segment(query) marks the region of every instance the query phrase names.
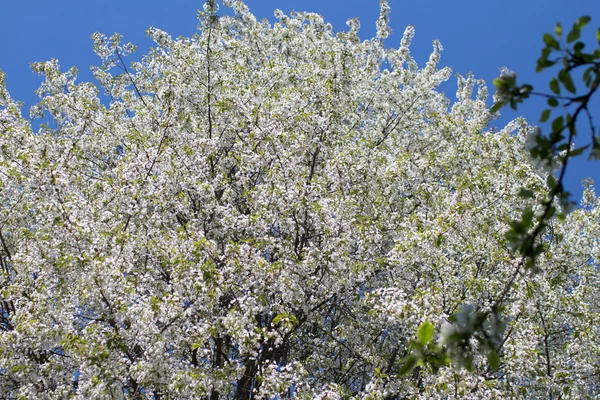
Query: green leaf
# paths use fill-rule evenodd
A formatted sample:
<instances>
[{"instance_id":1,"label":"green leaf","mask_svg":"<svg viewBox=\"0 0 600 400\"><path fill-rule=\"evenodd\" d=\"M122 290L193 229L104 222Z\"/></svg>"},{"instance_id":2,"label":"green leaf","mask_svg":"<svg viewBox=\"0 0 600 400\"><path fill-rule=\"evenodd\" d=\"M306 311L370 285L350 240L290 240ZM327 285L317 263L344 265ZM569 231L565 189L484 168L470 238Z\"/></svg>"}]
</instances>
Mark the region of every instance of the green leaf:
<instances>
[{"instance_id":1,"label":"green leaf","mask_svg":"<svg viewBox=\"0 0 600 400\"><path fill-rule=\"evenodd\" d=\"M518 194L519 197L526 198L532 198L534 197L534 193L530 190L523 188L521 188Z\"/></svg>"},{"instance_id":2,"label":"green leaf","mask_svg":"<svg viewBox=\"0 0 600 400\"><path fill-rule=\"evenodd\" d=\"M562 33L562 27L560 23L561 22L557 22L555 29L555 32L558 37L561 37Z\"/></svg>"},{"instance_id":3,"label":"green leaf","mask_svg":"<svg viewBox=\"0 0 600 400\"><path fill-rule=\"evenodd\" d=\"M580 30L577 25L575 23L571 31L568 33L567 38L567 43L571 43L580 38Z\"/></svg>"},{"instance_id":4,"label":"green leaf","mask_svg":"<svg viewBox=\"0 0 600 400\"><path fill-rule=\"evenodd\" d=\"M594 54L585 53L581 53L583 54L580 54L581 59L583 62L584 63L592 63L594 60L595 59ZM599 57L597 58L600 58L600 53L597 49L595 52L598 52Z\"/></svg>"},{"instance_id":5,"label":"green leaf","mask_svg":"<svg viewBox=\"0 0 600 400\"><path fill-rule=\"evenodd\" d=\"M549 118L551 113L551 110L549 109L547 109L543 111L540 118L540 122L542 123L546 122Z\"/></svg>"},{"instance_id":6,"label":"green leaf","mask_svg":"<svg viewBox=\"0 0 600 400\"><path fill-rule=\"evenodd\" d=\"M596 38L598 42L599 46L600 44L600 29L599 27L596 33Z\"/></svg>"},{"instance_id":7,"label":"green leaf","mask_svg":"<svg viewBox=\"0 0 600 400\"><path fill-rule=\"evenodd\" d=\"M586 150L588 146L583 146L585 147L582 147L575 149L569 153L570 158L571 157L575 157L580 155Z\"/></svg>"},{"instance_id":8,"label":"green leaf","mask_svg":"<svg viewBox=\"0 0 600 400\"><path fill-rule=\"evenodd\" d=\"M533 219L534 213L533 209L531 207L527 207L523 212L522 217L522 225L527 228L531 227L533 223Z\"/></svg>"},{"instance_id":9,"label":"green leaf","mask_svg":"<svg viewBox=\"0 0 600 400\"><path fill-rule=\"evenodd\" d=\"M556 107L559 104L557 99L553 97L547 100L548 105L552 107Z\"/></svg>"},{"instance_id":10,"label":"green leaf","mask_svg":"<svg viewBox=\"0 0 600 400\"><path fill-rule=\"evenodd\" d=\"M411 372L417 363L417 358L411 355L411 356L406 357L403 364L400 368L398 372L399 376L404 376Z\"/></svg>"},{"instance_id":11,"label":"green leaf","mask_svg":"<svg viewBox=\"0 0 600 400\"><path fill-rule=\"evenodd\" d=\"M498 354L495 350L492 350L487 356L488 363L490 367L491 370L494 371L498 370L498 369L500 365L500 358Z\"/></svg>"},{"instance_id":12,"label":"green leaf","mask_svg":"<svg viewBox=\"0 0 600 400\"><path fill-rule=\"evenodd\" d=\"M550 89L551 89L553 93L558 94L556 95L560 94L560 88L558 80L556 78L552 78L550 82Z\"/></svg>"},{"instance_id":13,"label":"green leaf","mask_svg":"<svg viewBox=\"0 0 600 400\"><path fill-rule=\"evenodd\" d=\"M545 33L543 37L543 39L546 45L551 48L558 50L560 47L558 42L551 34L547 33Z\"/></svg>"},{"instance_id":14,"label":"green leaf","mask_svg":"<svg viewBox=\"0 0 600 400\"><path fill-rule=\"evenodd\" d=\"M581 51L585 46L586 45L582 42L578 42L574 45L574 49L576 53L580 53Z\"/></svg>"},{"instance_id":15,"label":"green leaf","mask_svg":"<svg viewBox=\"0 0 600 400\"><path fill-rule=\"evenodd\" d=\"M560 81L566 89L570 92L574 94L576 90L569 72L563 69L564 70L559 71L559 75L558 76Z\"/></svg>"},{"instance_id":16,"label":"green leaf","mask_svg":"<svg viewBox=\"0 0 600 400\"><path fill-rule=\"evenodd\" d=\"M536 72L540 72L547 68L548 68L556 64L556 61L552 61L547 59L548 58L541 58L537 60Z\"/></svg>"},{"instance_id":17,"label":"green leaf","mask_svg":"<svg viewBox=\"0 0 600 400\"><path fill-rule=\"evenodd\" d=\"M583 74L583 80L587 82L591 78L590 74L595 71L595 66L594 68L593 66L586 69ZM588 84L587 86L589 86Z\"/></svg>"},{"instance_id":18,"label":"green leaf","mask_svg":"<svg viewBox=\"0 0 600 400\"><path fill-rule=\"evenodd\" d=\"M558 132L562 130L564 125L564 120L563 116L558 116L552 123L552 128L553 132Z\"/></svg>"},{"instance_id":19,"label":"green leaf","mask_svg":"<svg viewBox=\"0 0 600 400\"><path fill-rule=\"evenodd\" d=\"M544 47L541 52L542 52L540 59L547 59L550 54L552 53L552 49L548 47Z\"/></svg>"},{"instance_id":20,"label":"green leaf","mask_svg":"<svg viewBox=\"0 0 600 400\"><path fill-rule=\"evenodd\" d=\"M289 315L286 313L280 313L273 318L272 323L275 324L279 323L282 319L287 317Z\"/></svg>"},{"instance_id":21,"label":"green leaf","mask_svg":"<svg viewBox=\"0 0 600 400\"><path fill-rule=\"evenodd\" d=\"M591 20L591 17L589 16L581 16L575 23L575 24L579 30L583 29Z\"/></svg>"},{"instance_id":22,"label":"green leaf","mask_svg":"<svg viewBox=\"0 0 600 400\"><path fill-rule=\"evenodd\" d=\"M506 104L503 102L496 102L498 103L494 103L490 109L491 114L496 113Z\"/></svg>"},{"instance_id":23,"label":"green leaf","mask_svg":"<svg viewBox=\"0 0 600 400\"><path fill-rule=\"evenodd\" d=\"M432 323L430 322L423 322L419 327L417 333L417 337L420 343L424 345L428 344L432 339L434 334L434 327Z\"/></svg>"}]
</instances>

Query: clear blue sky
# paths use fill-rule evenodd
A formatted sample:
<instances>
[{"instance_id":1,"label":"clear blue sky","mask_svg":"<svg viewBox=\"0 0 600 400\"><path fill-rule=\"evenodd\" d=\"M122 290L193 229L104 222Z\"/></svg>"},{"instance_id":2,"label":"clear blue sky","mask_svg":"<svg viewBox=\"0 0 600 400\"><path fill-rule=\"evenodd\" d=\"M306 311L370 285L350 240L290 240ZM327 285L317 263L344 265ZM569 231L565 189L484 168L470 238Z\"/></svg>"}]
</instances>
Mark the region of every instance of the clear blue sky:
<instances>
[{"instance_id":1,"label":"clear blue sky","mask_svg":"<svg viewBox=\"0 0 600 400\"><path fill-rule=\"evenodd\" d=\"M431 41L439 38L445 50L442 56L442 64L451 66L455 72L463 74L472 71L476 77L485 79L493 92L491 81L498 75L498 68L505 66L517 72L522 81L533 83L536 89L544 90L550 77L534 73L535 63L541 48L543 32L552 31L556 21L561 21L564 26L570 26L577 17L586 14L592 17L592 24L585 33L591 45L595 43L593 33L600 24L600 0L505 0L498 2L487 0L388 0L392 8L391 23L394 34L385 42L389 46L397 46L406 25L410 24L416 27L416 36L412 46L412 53L420 64L424 64L431 49ZM145 36L145 30L152 25L169 32L173 36L189 36L195 32L197 11L204 3L200 0L105 0L96 2L77 0L8 0L1 5L2 23L0 27L0 68L7 73L7 84L12 96L30 106L36 102L35 91L41 80L29 70L29 62L58 58L63 70L74 65L80 70L80 79L93 80L88 67L99 63L92 50L91 33L98 31L109 35L116 31L123 34L126 40L139 46L138 54L145 53L151 44ZM257 17L273 19L273 9L280 8L286 13L292 10L317 12L334 25L334 30L346 30L345 20L358 16L361 20L361 36L366 40L374 35L379 9L378 0L247 0L246 3ZM586 162L582 160L570 166L567 187L579 198L581 179L590 176L600 185L600 162ZM534 124L538 119L544 103L532 102L520 108L518 112ZM510 110L504 110L500 123L505 123L518 115ZM596 123L600 123L600 101L595 101L593 111ZM442 87L452 100L455 83ZM588 131L584 129L579 133L583 140L588 139Z\"/></svg>"}]
</instances>

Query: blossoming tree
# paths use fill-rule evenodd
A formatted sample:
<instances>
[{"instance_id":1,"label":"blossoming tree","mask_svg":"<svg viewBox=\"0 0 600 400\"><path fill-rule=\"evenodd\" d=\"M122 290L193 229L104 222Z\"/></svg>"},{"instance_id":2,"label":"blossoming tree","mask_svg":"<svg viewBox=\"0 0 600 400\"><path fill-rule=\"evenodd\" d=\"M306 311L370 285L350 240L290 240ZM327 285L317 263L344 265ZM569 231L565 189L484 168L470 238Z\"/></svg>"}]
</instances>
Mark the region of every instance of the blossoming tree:
<instances>
[{"instance_id":1,"label":"blossoming tree","mask_svg":"<svg viewBox=\"0 0 600 400\"><path fill-rule=\"evenodd\" d=\"M584 398L598 393L600 366L598 274L600 208L591 183L586 186L583 206L548 227L536 274L515 273L520 255L512 253L504 234L524 207L547 195L544 173L537 170L523 144L531 128L520 119L498 131L491 130L486 88L471 76L458 77L457 100L452 104L437 87L451 76L448 68L437 68L441 47L436 41L428 63L420 69L408 51L414 28L407 28L398 49L385 48L389 9L383 0L376 39L359 42L357 20L349 20L349 31L336 34L316 13L277 14L278 23L258 22L241 1L227 1L232 16L218 15L216 2L208 1L200 15L200 31L195 37L175 39L156 29L148 30L157 47L130 67L123 58L134 49L115 36L94 35L95 49L103 63L93 71L110 102L103 102L95 85L75 82L76 69L62 73L56 60L34 64L34 70L45 77L30 115L43 123L37 132L5 89L3 74L0 90L0 241L1 247L0 396L9 398L156 399L304 399L502 398ZM503 318L480 320L474 310L499 310ZM479 335L461 335L479 323ZM523 187L533 193L532 199L518 196Z\"/></svg>"}]
</instances>

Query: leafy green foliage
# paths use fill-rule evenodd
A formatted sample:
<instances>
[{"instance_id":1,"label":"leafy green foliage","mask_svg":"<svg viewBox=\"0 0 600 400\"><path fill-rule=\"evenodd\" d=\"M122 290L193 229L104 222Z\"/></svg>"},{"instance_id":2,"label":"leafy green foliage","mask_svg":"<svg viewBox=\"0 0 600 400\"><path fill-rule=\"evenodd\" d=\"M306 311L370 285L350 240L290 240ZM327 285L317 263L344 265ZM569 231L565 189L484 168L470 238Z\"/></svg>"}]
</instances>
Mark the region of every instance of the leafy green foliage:
<instances>
[{"instance_id":1,"label":"leafy green foliage","mask_svg":"<svg viewBox=\"0 0 600 400\"><path fill-rule=\"evenodd\" d=\"M557 212L553 202L557 198L561 205L560 213L568 212L573 204L563 186L562 182L570 158L583 154L586 149L591 148L590 158L598 158L600 152L598 136L588 108L589 101L600 85L600 48L588 53L584 52L585 44L578 40L581 36L581 31L592 19L588 16L583 16L574 23L566 38L566 44L562 39L563 28L560 23L556 24L554 34L548 33L543 35L544 46L538 59L536 71L541 72L557 64L561 66L556 76L551 78L549 84L551 94L537 93L530 84L517 85L515 73L505 73L494 81L497 92L497 100L491 109L494 113L507 104L513 108L531 96L546 97L549 108L544 110L539 118L541 123L547 122L553 113L561 113L552 120L550 133L545 137L538 133L532 136L529 150L532 157L552 175L559 165L558 178L548 178L549 196L541 202L542 210L535 214L530 208L526 208L520 220L513 222L510 230L506 235L512 248L523 256L522 264L534 265L535 259L542 251L539 239L549 221ZM573 140L577 133L576 127L578 118L585 114L588 118L591 140L589 145L574 149ZM583 69L583 82L588 91L579 95L572 76L572 71ZM561 96L561 88L565 89L571 96ZM573 109L572 113L567 111Z\"/></svg>"},{"instance_id":2,"label":"leafy green foliage","mask_svg":"<svg viewBox=\"0 0 600 400\"><path fill-rule=\"evenodd\" d=\"M417 333L417 337L419 341L422 345L427 345L433 338L434 332L434 328L433 324L429 322L425 322L419 326Z\"/></svg>"}]
</instances>

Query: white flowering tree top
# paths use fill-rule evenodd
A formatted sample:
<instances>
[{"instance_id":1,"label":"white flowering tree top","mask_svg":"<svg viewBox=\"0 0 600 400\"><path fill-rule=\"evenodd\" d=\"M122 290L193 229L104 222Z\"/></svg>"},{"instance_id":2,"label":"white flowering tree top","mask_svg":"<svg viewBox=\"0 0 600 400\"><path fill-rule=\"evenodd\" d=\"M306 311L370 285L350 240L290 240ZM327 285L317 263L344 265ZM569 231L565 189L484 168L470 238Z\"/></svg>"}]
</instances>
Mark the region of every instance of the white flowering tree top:
<instances>
[{"instance_id":1,"label":"white flowering tree top","mask_svg":"<svg viewBox=\"0 0 600 400\"><path fill-rule=\"evenodd\" d=\"M130 67L123 59L133 46L121 44L119 36L94 35L95 49L103 63L93 72L110 101L102 101L95 85L75 82L76 71L61 72L56 60L33 65L45 78L30 116L43 122L37 132L5 89L3 74L0 90L0 397L24 399L312 399L583 398L599 394L600 327L598 274L600 211L591 185L586 189L584 206L550 225L537 275L514 274L518 256L512 254L504 234L525 203L536 203L518 196L523 186L538 197L546 195L543 173L537 170L523 145L530 128L520 120L495 133L487 127L492 117L486 106L487 89L472 77L458 77L457 100L452 104L437 87L451 76L448 68L437 69L441 47L436 41L428 63L420 69L408 52L414 28L408 27L397 50L384 47L389 9L384 1L376 39L359 42L358 21L350 20L348 32L336 34L316 13L276 14L277 23L258 22L241 1L223 1L234 16L217 15L216 3L209 1L200 15L200 31L195 37L175 39L156 29L148 30L157 47ZM500 307L507 318L482 321L474 311ZM460 342L461 335L478 324L482 335ZM491 356L461 354L484 345Z\"/></svg>"}]
</instances>

